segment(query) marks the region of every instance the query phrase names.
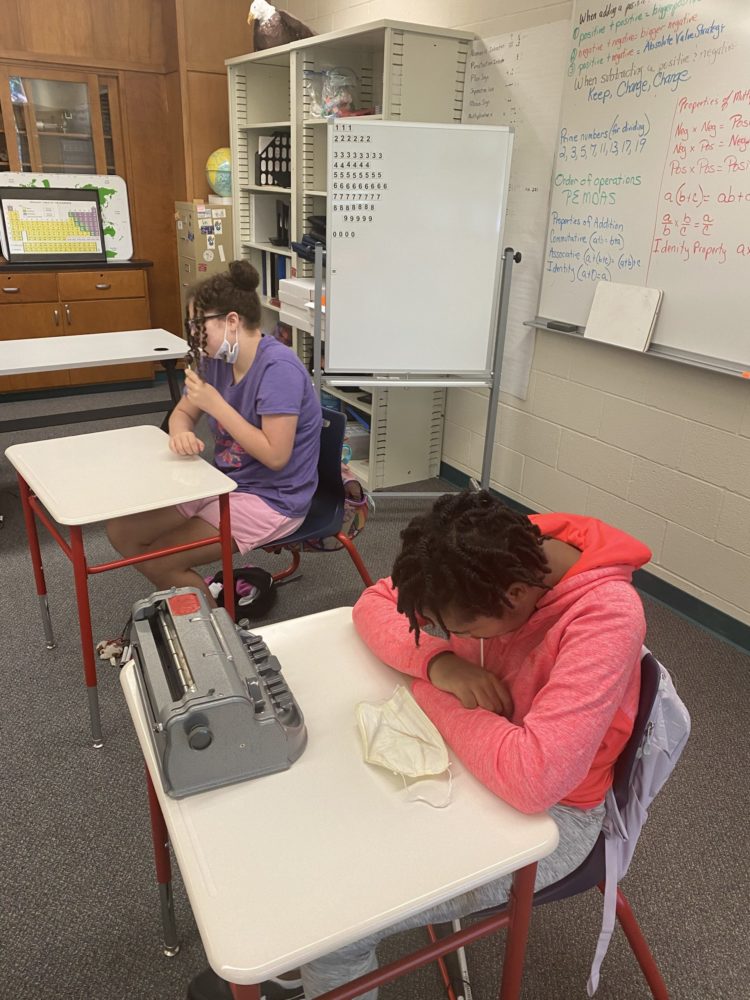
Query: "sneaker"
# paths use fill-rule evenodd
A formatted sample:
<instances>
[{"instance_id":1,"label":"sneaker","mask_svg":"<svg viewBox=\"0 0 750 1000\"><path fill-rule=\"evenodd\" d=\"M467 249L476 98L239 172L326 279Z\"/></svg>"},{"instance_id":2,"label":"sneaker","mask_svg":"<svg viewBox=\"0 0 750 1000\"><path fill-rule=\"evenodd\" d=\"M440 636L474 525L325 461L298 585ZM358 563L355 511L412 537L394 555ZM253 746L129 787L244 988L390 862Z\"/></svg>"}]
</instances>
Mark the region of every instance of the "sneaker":
<instances>
[{"instance_id":1,"label":"sneaker","mask_svg":"<svg viewBox=\"0 0 750 1000\"><path fill-rule=\"evenodd\" d=\"M209 577L205 577L204 580L210 593L214 600L217 600L223 589L223 583L214 582L214 576Z\"/></svg>"},{"instance_id":2,"label":"sneaker","mask_svg":"<svg viewBox=\"0 0 750 1000\"><path fill-rule=\"evenodd\" d=\"M252 603L259 596L259 589L240 577L236 582L236 590L238 597L238 603L241 607Z\"/></svg>"},{"instance_id":3,"label":"sneaker","mask_svg":"<svg viewBox=\"0 0 750 1000\"><path fill-rule=\"evenodd\" d=\"M190 982L187 992L187 1000L233 1000L229 984L216 974L211 968L207 968ZM305 1000L301 980L292 980L270 979L260 985L261 1000Z\"/></svg>"}]
</instances>

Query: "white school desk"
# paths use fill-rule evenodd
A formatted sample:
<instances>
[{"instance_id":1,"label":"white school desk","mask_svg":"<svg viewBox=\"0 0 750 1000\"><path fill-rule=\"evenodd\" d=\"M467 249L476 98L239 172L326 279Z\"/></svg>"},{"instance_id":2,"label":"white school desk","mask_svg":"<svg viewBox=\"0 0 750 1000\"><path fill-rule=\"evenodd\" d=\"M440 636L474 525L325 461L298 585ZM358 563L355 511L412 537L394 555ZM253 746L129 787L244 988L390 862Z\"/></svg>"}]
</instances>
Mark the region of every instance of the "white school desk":
<instances>
[{"instance_id":1,"label":"white school desk","mask_svg":"<svg viewBox=\"0 0 750 1000\"><path fill-rule=\"evenodd\" d=\"M140 330L0 341L0 375L15 375L39 372L131 363L158 361L166 368L171 400L166 403L131 403L123 406L84 410L43 416L0 421L0 432L93 420L151 412L168 408L180 400L180 390L176 375L176 361L185 357L189 348L184 340L162 329Z\"/></svg>"},{"instance_id":2,"label":"white school desk","mask_svg":"<svg viewBox=\"0 0 750 1000\"><path fill-rule=\"evenodd\" d=\"M85 677L94 747L102 747L102 739L88 591L88 576L164 555L221 542L224 579L232 579L232 555L228 496L236 487L236 483L199 456L178 456L169 451L169 436L155 426L139 426L14 445L5 451L17 474L36 586L40 603L47 648L55 648L35 516L45 525L73 564ZM214 496L219 496L221 518L219 534L214 538L93 566L87 564L80 526ZM53 521L70 527L70 543L64 539ZM225 594L230 615L234 615L232 587ZM123 608L123 620L129 609Z\"/></svg>"},{"instance_id":3,"label":"white school desk","mask_svg":"<svg viewBox=\"0 0 750 1000\"><path fill-rule=\"evenodd\" d=\"M365 763L354 710L359 702L388 699L397 683L410 681L378 661L355 633L348 607L267 626L258 632L281 663L286 680L302 710L308 730L308 747L288 771L176 800L164 793L131 661L119 675L150 777L151 811L167 947L172 955L178 946L171 907L167 833L175 853L210 964L219 975L233 983L236 998L258 997L254 984L306 962L504 874L520 870L530 876L522 886L528 910L515 928L511 918L507 952L514 969L505 968L503 1000L518 996L536 862L558 845L558 827L547 814L523 815L499 799L454 760L452 800L443 810L405 800L401 778ZM363 992L362 983L349 996Z\"/></svg>"}]
</instances>

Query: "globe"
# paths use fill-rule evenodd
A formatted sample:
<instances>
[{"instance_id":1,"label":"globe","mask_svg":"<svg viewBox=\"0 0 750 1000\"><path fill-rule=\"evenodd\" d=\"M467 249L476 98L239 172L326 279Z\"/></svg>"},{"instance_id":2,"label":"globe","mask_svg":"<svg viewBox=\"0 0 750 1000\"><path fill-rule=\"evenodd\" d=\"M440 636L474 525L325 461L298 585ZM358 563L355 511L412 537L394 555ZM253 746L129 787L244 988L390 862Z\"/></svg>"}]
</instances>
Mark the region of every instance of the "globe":
<instances>
[{"instance_id":1,"label":"globe","mask_svg":"<svg viewBox=\"0 0 750 1000\"><path fill-rule=\"evenodd\" d=\"M229 148L223 147L213 151L209 156L206 162L206 177L209 185L216 195L228 198L231 194L231 152Z\"/></svg>"}]
</instances>

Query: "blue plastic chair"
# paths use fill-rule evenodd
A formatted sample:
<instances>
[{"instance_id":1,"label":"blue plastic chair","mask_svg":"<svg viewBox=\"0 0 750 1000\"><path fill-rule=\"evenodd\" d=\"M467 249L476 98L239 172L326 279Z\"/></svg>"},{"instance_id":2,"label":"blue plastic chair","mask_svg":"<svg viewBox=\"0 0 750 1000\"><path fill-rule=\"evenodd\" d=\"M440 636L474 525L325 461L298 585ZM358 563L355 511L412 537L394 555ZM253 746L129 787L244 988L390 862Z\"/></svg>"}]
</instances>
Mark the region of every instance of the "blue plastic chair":
<instances>
[{"instance_id":1,"label":"blue plastic chair","mask_svg":"<svg viewBox=\"0 0 750 1000\"><path fill-rule=\"evenodd\" d=\"M346 418L344 414L322 407L323 420L318 468L318 483L309 512L303 523L297 531L264 547L265 551L277 553L292 546L292 563L287 569L273 575L277 582L294 574L299 566L302 544L309 540L335 537L347 551L366 587L372 586L373 582L352 540L341 530L345 511L345 492L341 474L341 458L346 428Z\"/></svg>"},{"instance_id":2,"label":"blue plastic chair","mask_svg":"<svg viewBox=\"0 0 750 1000\"><path fill-rule=\"evenodd\" d=\"M648 653L641 659L641 681L638 710L632 733L614 768L613 790L619 809L624 809L630 795L633 770L658 690L660 678L659 663ZM596 887L603 893L605 874L605 838L601 833L590 854L578 868L557 882L536 892L533 901L534 907L575 896ZM618 886L617 893L616 915L644 975L655 1000L668 1000L667 988L627 899ZM463 980L451 982L456 976L451 977L442 959L438 959L449 996L453 1000L464 984ZM488 924L507 908L503 906L472 915L472 919L478 918L477 930L485 920ZM445 930L452 930L450 923L433 929L443 939Z\"/></svg>"}]
</instances>

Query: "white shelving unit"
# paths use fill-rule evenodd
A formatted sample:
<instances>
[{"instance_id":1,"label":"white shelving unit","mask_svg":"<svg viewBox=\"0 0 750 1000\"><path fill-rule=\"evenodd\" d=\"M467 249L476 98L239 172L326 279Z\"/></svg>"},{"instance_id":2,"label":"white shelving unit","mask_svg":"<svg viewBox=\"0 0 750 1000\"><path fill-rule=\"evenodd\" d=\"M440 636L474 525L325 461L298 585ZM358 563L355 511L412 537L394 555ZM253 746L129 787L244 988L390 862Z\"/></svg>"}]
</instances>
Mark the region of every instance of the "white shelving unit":
<instances>
[{"instance_id":1,"label":"white shelving unit","mask_svg":"<svg viewBox=\"0 0 750 1000\"><path fill-rule=\"evenodd\" d=\"M306 231L306 219L311 215L327 215L327 120L312 116L312 96L305 84L306 72L344 66L355 72L359 83L355 109L374 108L373 117L386 120L460 123L467 61L473 37L471 33L383 19L354 29L344 29L227 61L234 188L235 254L249 258L261 272L262 251L287 257L287 274L312 278L313 266L290 251L270 245L276 198L289 202L291 239L298 241ZM370 490L426 479L438 474L441 456L445 389L394 387L371 389L372 404L332 387L324 386L326 393L342 399L370 421L369 460L351 462L351 467ZM292 150L292 173L290 189L264 188L255 184L255 156L258 136L277 132L289 134ZM292 343L303 362L311 362L313 336L295 328ZM279 317L267 294L262 300L266 326L273 326Z\"/></svg>"}]
</instances>

